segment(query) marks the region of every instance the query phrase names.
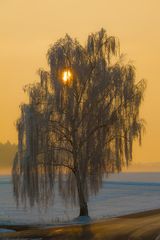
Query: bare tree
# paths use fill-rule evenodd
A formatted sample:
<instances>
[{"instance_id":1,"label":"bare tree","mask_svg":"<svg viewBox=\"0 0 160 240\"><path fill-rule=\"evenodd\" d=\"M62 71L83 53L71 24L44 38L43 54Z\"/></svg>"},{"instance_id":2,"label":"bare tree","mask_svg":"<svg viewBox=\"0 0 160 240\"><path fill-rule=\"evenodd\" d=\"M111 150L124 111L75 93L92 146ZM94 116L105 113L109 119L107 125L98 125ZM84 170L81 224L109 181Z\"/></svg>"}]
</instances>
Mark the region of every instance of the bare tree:
<instances>
[{"instance_id":1,"label":"bare tree","mask_svg":"<svg viewBox=\"0 0 160 240\"><path fill-rule=\"evenodd\" d=\"M132 158L132 145L134 140L138 138L141 144L141 133L143 129L143 122L139 116L139 110L146 84L144 79L136 83L134 66L130 64L124 64L120 61L119 44L118 40L114 37L108 36L105 30L101 29L100 31L94 34L90 34L84 47L76 40L74 40L67 35L55 43L48 51L48 60L50 68L50 72L39 70L40 82L25 88L29 96L29 103L21 106L21 116L17 123L18 137L18 154L16 155L13 167L13 175L14 193L17 200L21 199L24 203L27 199L32 207L35 203L47 205L49 200L53 201L55 179L58 179L59 191L63 199L75 204L78 203L80 207L80 216L88 215L87 201L89 196L97 193L102 184L102 178L107 174L111 172L120 171L124 165L128 165Z\"/></svg>"}]
</instances>

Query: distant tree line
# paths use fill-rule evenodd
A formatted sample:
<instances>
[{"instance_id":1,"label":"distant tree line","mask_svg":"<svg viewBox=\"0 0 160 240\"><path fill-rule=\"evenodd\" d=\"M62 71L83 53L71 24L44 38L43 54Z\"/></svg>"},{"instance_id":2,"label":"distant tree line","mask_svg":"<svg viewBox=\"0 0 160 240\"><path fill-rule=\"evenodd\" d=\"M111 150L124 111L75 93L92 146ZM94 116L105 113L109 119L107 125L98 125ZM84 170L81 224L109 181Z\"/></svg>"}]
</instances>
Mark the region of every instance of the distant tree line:
<instances>
[{"instance_id":1,"label":"distant tree line","mask_svg":"<svg viewBox=\"0 0 160 240\"><path fill-rule=\"evenodd\" d=\"M13 144L8 141L5 143L0 143L0 169L5 168L10 168L12 167L13 159L17 150L17 145L15 144Z\"/></svg>"}]
</instances>

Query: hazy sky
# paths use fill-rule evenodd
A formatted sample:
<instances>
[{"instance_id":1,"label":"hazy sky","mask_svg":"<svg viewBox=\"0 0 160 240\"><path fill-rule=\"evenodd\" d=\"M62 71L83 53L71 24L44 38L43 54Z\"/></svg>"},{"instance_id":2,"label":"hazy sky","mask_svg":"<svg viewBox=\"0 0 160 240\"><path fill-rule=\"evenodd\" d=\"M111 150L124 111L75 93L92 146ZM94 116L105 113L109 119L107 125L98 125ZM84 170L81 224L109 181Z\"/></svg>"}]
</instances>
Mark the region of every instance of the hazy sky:
<instances>
[{"instance_id":1,"label":"hazy sky","mask_svg":"<svg viewBox=\"0 0 160 240\"><path fill-rule=\"evenodd\" d=\"M39 79L35 72L41 67L47 68L46 53L50 45L59 38L64 36L65 33L69 33L70 35L79 39L81 43L84 43L87 36L90 32L98 31L102 26L106 29L109 35L117 36L120 40L121 46L121 52L126 53L129 59L133 60L137 70L137 79L143 78L147 79L148 85L142 110L142 116L147 120L147 132L143 140L143 144L141 148L135 146L134 157L135 162L160 162L160 63L160 0L0 0L0 142L4 142L9 139L12 142L17 142L17 137L14 124L19 114L19 106L26 98L22 90L23 86Z\"/></svg>"}]
</instances>

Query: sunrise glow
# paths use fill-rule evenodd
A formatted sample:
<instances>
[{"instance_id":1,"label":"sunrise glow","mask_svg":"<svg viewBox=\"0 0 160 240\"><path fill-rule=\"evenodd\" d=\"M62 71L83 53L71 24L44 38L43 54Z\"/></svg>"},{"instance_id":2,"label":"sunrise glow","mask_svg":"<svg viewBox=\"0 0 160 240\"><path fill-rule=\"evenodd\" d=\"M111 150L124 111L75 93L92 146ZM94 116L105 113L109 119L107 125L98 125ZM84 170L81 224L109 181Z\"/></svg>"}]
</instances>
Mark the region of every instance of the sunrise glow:
<instances>
[{"instance_id":1,"label":"sunrise glow","mask_svg":"<svg viewBox=\"0 0 160 240\"><path fill-rule=\"evenodd\" d=\"M71 70L67 70L63 72L63 78L62 76L63 81L65 84L70 82L72 75L70 71Z\"/></svg>"}]
</instances>

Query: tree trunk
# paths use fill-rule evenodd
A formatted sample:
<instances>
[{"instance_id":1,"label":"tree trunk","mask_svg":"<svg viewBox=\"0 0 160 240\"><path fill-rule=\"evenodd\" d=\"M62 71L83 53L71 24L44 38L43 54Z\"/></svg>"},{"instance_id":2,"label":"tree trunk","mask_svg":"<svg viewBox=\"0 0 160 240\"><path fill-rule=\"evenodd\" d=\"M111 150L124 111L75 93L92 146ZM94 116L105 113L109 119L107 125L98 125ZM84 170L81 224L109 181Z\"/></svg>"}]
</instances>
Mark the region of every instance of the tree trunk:
<instances>
[{"instance_id":1,"label":"tree trunk","mask_svg":"<svg viewBox=\"0 0 160 240\"><path fill-rule=\"evenodd\" d=\"M76 177L77 187L78 193L79 203L80 211L79 216L88 216L88 208L87 201L85 199L84 191L82 185L80 177L78 172L76 172L75 177Z\"/></svg>"}]
</instances>

